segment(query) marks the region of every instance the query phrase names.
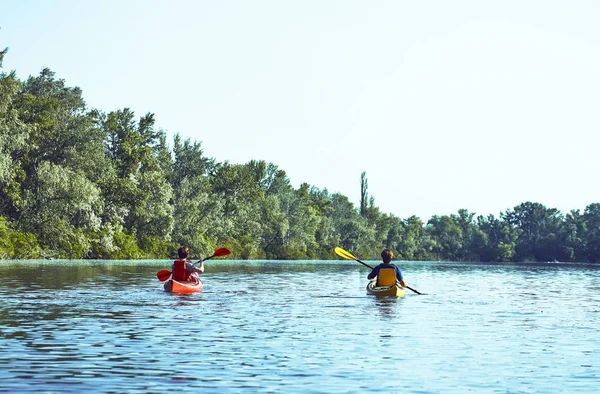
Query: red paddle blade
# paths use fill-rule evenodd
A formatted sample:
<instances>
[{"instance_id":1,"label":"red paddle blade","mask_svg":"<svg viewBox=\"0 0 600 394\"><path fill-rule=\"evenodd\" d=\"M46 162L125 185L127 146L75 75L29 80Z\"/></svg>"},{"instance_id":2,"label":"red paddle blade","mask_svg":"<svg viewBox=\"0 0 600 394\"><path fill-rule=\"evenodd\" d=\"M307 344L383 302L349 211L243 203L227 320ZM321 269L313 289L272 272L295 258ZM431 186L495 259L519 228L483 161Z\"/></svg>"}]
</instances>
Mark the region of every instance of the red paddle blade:
<instances>
[{"instance_id":1,"label":"red paddle blade","mask_svg":"<svg viewBox=\"0 0 600 394\"><path fill-rule=\"evenodd\" d=\"M223 256L231 254L231 252L229 249L225 248L218 248L214 253L213 257Z\"/></svg>"},{"instance_id":2,"label":"red paddle blade","mask_svg":"<svg viewBox=\"0 0 600 394\"><path fill-rule=\"evenodd\" d=\"M162 282L162 281L166 281L171 275L171 271L165 270L160 270L156 275L158 279Z\"/></svg>"}]
</instances>

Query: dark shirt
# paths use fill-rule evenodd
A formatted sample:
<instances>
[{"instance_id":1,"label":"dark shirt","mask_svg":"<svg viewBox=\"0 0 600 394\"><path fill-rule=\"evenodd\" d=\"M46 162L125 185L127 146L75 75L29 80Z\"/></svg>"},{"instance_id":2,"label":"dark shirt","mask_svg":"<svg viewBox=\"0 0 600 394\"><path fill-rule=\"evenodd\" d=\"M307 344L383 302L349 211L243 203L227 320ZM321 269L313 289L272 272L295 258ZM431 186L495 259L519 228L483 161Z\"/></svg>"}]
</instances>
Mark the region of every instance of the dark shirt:
<instances>
[{"instance_id":1,"label":"dark shirt","mask_svg":"<svg viewBox=\"0 0 600 394\"><path fill-rule=\"evenodd\" d=\"M366 277L369 279L374 279L377 275L378 277L379 270L382 268L394 268L396 273L396 278L398 281L402 281L404 279L400 270L395 264L391 263L382 263L373 268L373 269L369 275Z\"/></svg>"}]
</instances>

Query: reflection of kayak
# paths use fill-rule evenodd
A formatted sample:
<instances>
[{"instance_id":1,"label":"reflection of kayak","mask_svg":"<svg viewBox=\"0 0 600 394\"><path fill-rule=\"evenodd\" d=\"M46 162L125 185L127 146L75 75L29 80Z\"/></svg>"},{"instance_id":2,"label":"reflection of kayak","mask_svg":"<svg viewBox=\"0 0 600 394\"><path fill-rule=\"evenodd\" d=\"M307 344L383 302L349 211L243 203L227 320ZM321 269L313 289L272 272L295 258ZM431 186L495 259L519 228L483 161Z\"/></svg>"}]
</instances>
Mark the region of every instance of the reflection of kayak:
<instances>
[{"instance_id":1,"label":"reflection of kayak","mask_svg":"<svg viewBox=\"0 0 600 394\"><path fill-rule=\"evenodd\" d=\"M203 285L201 281L197 283L195 282L182 281L178 281L170 279L165 282L164 286L164 290L168 292L188 294L202 291Z\"/></svg>"},{"instance_id":2,"label":"reflection of kayak","mask_svg":"<svg viewBox=\"0 0 600 394\"><path fill-rule=\"evenodd\" d=\"M368 293L373 295L380 296L403 297L405 294L404 290L400 286L396 285L390 286L382 286L376 287L376 281L372 281L367 285L366 289Z\"/></svg>"}]
</instances>

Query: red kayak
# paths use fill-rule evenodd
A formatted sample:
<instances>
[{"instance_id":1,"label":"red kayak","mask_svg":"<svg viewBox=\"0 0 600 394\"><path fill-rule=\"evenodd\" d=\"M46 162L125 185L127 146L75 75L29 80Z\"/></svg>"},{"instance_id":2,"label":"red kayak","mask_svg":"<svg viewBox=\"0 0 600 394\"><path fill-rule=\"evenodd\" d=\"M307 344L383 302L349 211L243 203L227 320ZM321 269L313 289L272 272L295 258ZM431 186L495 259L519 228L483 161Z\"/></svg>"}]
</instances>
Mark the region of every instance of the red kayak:
<instances>
[{"instance_id":1,"label":"red kayak","mask_svg":"<svg viewBox=\"0 0 600 394\"><path fill-rule=\"evenodd\" d=\"M174 280L169 278L164 284L164 290L167 292L186 294L189 294L203 291L203 285L201 281L197 282L179 281Z\"/></svg>"}]
</instances>

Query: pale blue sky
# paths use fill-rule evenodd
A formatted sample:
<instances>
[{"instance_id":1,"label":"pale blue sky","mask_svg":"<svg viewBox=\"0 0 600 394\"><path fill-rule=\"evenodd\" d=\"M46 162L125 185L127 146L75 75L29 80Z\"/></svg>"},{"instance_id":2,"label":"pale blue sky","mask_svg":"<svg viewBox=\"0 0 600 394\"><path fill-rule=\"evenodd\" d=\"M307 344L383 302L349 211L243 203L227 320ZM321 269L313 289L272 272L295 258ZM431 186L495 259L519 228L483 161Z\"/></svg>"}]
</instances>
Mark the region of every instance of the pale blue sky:
<instances>
[{"instance_id":1,"label":"pale blue sky","mask_svg":"<svg viewBox=\"0 0 600 394\"><path fill-rule=\"evenodd\" d=\"M262 1L142 1L0 0L0 48L9 47L3 71L15 70L22 80L48 66L70 86L80 86L89 107L107 111L129 107L139 115L154 112L158 127L202 142L207 156L237 164L260 158L285 170L295 188L303 182L345 195L358 204L361 172L366 170L370 193L382 211L404 218L414 214L426 221L433 215L455 214L461 207L483 215L499 213L529 200L566 212L600 201L599 163L600 95L600 1L536 1L426 0L414 1Z\"/></svg>"}]
</instances>

